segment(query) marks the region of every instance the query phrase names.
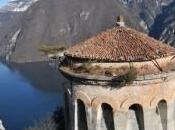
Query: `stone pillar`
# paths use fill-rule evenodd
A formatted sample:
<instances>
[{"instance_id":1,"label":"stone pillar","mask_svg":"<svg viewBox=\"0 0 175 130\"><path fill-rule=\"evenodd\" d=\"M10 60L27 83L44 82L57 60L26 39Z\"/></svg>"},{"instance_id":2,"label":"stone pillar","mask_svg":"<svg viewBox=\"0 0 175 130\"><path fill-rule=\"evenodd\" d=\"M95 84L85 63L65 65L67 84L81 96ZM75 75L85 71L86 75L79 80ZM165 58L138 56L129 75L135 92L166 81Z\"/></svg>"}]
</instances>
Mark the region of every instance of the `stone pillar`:
<instances>
[{"instance_id":1,"label":"stone pillar","mask_svg":"<svg viewBox=\"0 0 175 130\"><path fill-rule=\"evenodd\" d=\"M126 130L127 126L128 114L127 112L120 112L118 111L114 113L114 118L115 130Z\"/></svg>"},{"instance_id":2,"label":"stone pillar","mask_svg":"<svg viewBox=\"0 0 175 130\"><path fill-rule=\"evenodd\" d=\"M96 113L96 117L92 120L94 120L94 125L95 127L93 128L96 128L91 130L107 130L105 120L103 116L102 115L102 109L100 108L101 109L97 109L99 110L94 113Z\"/></svg>"},{"instance_id":3,"label":"stone pillar","mask_svg":"<svg viewBox=\"0 0 175 130\"><path fill-rule=\"evenodd\" d=\"M86 109L85 107L86 111L86 116L87 122L88 130L94 130L94 128L92 126L92 113L91 115L92 111L91 113L92 109L90 107L86 106L85 105Z\"/></svg>"},{"instance_id":4,"label":"stone pillar","mask_svg":"<svg viewBox=\"0 0 175 130\"><path fill-rule=\"evenodd\" d=\"M69 107L70 115L70 123L69 121L70 127L69 126L70 130L74 130L74 126L75 118L74 120L75 114L75 105L73 101L72 102L72 98L70 98L70 109Z\"/></svg>"},{"instance_id":5,"label":"stone pillar","mask_svg":"<svg viewBox=\"0 0 175 130\"><path fill-rule=\"evenodd\" d=\"M162 128L160 116L159 117L156 113L156 109L154 108L150 108L152 109L145 109L144 112L144 122L145 130L162 130Z\"/></svg>"},{"instance_id":6,"label":"stone pillar","mask_svg":"<svg viewBox=\"0 0 175 130\"><path fill-rule=\"evenodd\" d=\"M102 118L98 116L102 116L98 114L98 110L92 108L91 111L91 125L89 130L101 130L99 129L98 129L100 125L100 119L98 118Z\"/></svg>"},{"instance_id":7,"label":"stone pillar","mask_svg":"<svg viewBox=\"0 0 175 130\"><path fill-rule=\"evenodd\" d=\"M77 103L78 102L74 101L74 126L73 130L78 130L78 114L77 111L78 113L77 109L78 109Z\"/></svg>"},{"instance_id":8,"label":"stone pillar","mask_svg":"<svg viewBox=\"0 0 175 130\"><path fill-rule=\"evenodd\" d=\"M97 116L97 120L96 124L97 122L96 126L96 130L106 130L106 128L104 120L102 114L102 109L98 109Z\"/></svg>"},{"instance_id":9,"label":"stone pillar","mask_svg":"<svg viewBox=\"0 0 175 130\"><path fill-rule=\"evenodd\" d=\"M168 103L167 110L167 130L175 130L175 103L170 103L169 105Z\"/></svg>"},{"instance_id":10,"label":"stone pillar","mask_svg":"<svg viewBox=\"0 0 175 130\"><path fill-rule=\"evenodd\" d=\"M74 130L74 114L75 116L74 110L75 112L74 108L74 104L70 104L70 109L69 107L70 113L70 123L69 121L70 126L69 128L71 129L69 130Z\"/></svg>"},{"instance_id":11,"label":"stone pillar","mask_svg":"<svg viewBox=\"0 0 175 130\"><path fill-rule=\"evenodd\" d=\"M137 123L136 115L134 111L129 111L128 114L127 122L127 126L126 129L129 130L139 130L138 121Z\"/></svg>"}]
</instances>

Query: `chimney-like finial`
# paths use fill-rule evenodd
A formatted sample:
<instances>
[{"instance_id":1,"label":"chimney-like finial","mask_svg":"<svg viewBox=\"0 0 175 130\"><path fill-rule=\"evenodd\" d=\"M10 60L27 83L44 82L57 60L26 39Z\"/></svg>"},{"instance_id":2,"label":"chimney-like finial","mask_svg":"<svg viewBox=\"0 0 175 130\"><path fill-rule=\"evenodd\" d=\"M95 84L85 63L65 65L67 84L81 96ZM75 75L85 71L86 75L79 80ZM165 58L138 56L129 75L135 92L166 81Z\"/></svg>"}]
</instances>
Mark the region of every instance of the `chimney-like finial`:
<instances>
[{"instance_id":1,"label":"chimney-like finial","mask_svg":"<svg viewBox=\"0 0 175 130\"><path fill-rule=\"evenodd\" d=\"M121 15L117 17L117 23L116 21L117 26L125 27L123 26L125 26L124 17Z\"/></svg>"}]
</instances>

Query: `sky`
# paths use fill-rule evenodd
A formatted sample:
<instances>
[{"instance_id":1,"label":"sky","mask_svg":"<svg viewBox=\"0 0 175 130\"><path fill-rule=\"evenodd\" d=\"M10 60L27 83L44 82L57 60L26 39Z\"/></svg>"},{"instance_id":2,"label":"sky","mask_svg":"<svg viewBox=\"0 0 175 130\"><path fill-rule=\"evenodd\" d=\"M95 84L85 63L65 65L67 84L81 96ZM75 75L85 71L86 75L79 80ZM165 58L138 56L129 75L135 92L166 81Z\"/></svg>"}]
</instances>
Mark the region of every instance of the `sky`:
<instances>
[{"instance_id":1,"label":"sky","mask_svg":"<svg viewBox=\"0 0 175 130\"><path fill-rule=\"evenodd\" d=\"M9 1L7 0L0 0L0 7L4 5Z\"/></svg>"}]
</instances>

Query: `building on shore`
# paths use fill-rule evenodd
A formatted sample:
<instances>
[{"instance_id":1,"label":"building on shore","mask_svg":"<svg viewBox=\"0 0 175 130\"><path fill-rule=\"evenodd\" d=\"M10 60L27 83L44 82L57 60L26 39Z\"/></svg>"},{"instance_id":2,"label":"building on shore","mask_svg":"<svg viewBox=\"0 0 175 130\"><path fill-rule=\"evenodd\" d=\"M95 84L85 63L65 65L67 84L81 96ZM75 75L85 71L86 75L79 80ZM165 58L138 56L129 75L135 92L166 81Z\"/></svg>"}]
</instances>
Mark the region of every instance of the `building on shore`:
<instances>
[{"instance_id":1,"label":"building on shore","mask_svg":"<svg viewBox=\"0 0 175 130\"><path fill-rule=\"evenodd\" d=\"M175 56L175 49L167 45L133 29L126 27L120 16L116 26L112 28L100 33L93 37L83 42L72 47L65 52L64 60L59 65L59 69L64 76L69 80L70 85L65 86L65 108L66 126L67 130L175 130Z\"/></svg>"}]
</instances>

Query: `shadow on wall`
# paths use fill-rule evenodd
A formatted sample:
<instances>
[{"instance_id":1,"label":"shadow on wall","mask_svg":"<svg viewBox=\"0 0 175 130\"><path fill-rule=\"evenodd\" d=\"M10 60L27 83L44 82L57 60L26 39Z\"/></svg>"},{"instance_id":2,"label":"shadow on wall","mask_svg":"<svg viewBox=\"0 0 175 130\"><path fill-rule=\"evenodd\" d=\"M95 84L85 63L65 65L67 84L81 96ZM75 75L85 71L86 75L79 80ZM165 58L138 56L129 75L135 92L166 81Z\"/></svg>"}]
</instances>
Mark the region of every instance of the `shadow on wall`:
<instances>
[{"instance_id":1,"label":"shadow on wall","mask_svg":"<svg viewBox=\"0 0 175 130\"><path fill-rule=\"evenodd\" d=\"M78 126L79 130L88 130L87 119L85 107L85 104L83 102L83 100L82 102L79 98L77 101L78 109Z\"/></svg>"},{"instance_id":2,"label":"shadow on wall","mask_svg":"<svg viewBox=\"0 0 175 130\"><path fill-rule=\"evenodd\" d=\"M167 130L167 102L165 100L161 100L161 102L160 100L156 108L156 113L159 117L161 120L163 130Z\"/></svg>"},{"instance_id":3,"label":"shadow on wall","mask_svg":"<svg viewBox=\"0 0 175 130\"><path fill-rule=\"evenodd\" d=\"M104 103L101 105L103 118L104 119L107 130L114 130L114 123L113 110L111 106L105 103Z\"/></svg>"},{"instance_id":4,"label":"shadow on wall","mask_svg":"<svg viewBox=\"0 0 175 130\"><path fill-rule=\"evenodd\" d=\"M127 129L132 130L144 130L144 119L143 110L142 106L138 104L135 104L129 107L129 115L128 124L127 128L128 127Z\"/></svg>"}]
</instances>

